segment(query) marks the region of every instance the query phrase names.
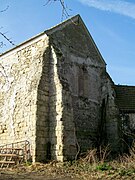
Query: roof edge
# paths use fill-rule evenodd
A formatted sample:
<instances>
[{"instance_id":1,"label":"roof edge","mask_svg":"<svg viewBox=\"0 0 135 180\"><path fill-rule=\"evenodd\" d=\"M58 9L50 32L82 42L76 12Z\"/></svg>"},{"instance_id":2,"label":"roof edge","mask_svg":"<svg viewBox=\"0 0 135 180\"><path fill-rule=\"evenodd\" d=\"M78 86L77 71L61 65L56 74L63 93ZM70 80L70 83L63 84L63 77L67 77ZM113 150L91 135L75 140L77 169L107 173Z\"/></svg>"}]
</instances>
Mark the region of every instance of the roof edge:
<instances>
[{"instance_id":1,"label":"roof edge","mask_svg":"<svg viewBox=\"0 0 135 180\"><path fill-rule=\"evenodd\" d=\"M100 52L90 33L83 20L79 14L78 14L74 16L73 17L68 19L60 24L57 25L45 31L47 33L45 34L51 35L51 34L59 29L63 28L64 27L69 24L74 23L76 24L76 22L79 23L81 21L82 24L92 43L101 60L105 65L105 66L107 65Z\"/></svg>"},{"instance_id":2,"label":"roof edge","mask_svg":"<svg viewBox=\"0 0 135 180\"><path fill-rule=\"evenodd\" d=\"M100 58L102 62L106 65L106 63L101 54L91 35L86 26L84 22L79 14L78 14L74 16L68 19L67 19L59 24L58 24L55 26L50 28L35 36L21 43L15 47L12 48L8 50L1 54L0 55L1 58L2 56L11 52L14 50L15 50L21 47L22 46L26 45L32 41L37 40L35 39L41 38L39 37L45 35L49 35L51 34L57 30L62 28L69 24L73 23L77 23L75 22L79 23L80 20L83 26L86 31L86 32L90 38L91 41Z\"/></svg>"},{"instance_id":3,"label":"roof edge","mask_svg":"<svg viewBox=\"0 0 135 180\"><path fill-rule=\"evenodd\" d=\"M115 84L116 87L128 87L135 88L135 86L133 85L117 85Z\"/></svg>"},{"instance_id":4,"label":"roof edge","mask_svg":"<svg viewBox=\"0 0 135 180\"><path fill-rule=\"evenodd\" d=\"M46 34L47 36L47 32L51 32L55 30L58 30L56 29L64 26L72 22L73 23L74 22L75 23L78 19L80 16L79 14L76 15L64 21L59 24L57 24L57 25L50 28L40 33L35 36L34 36L31 38L30 38L27 40L23 42L12 48L11 48L8 50L0 54L0 57L2 57L2 56L11 52L16 49L20 48L22 46L26 45L31 41L33 41L39 38L41 37L39 36L42 36Z\"/></svg>"},{"instance_id":5,"label":"roof edge","mask_svg":"<svg viewBox=\"0 0 135 180\"><path fill-rule=\"evenodd\" d=\"M78 14L74 16L69 18L70 19L67 19L64 21L48 29L44 31L46 34L50 34L49 35L58 30L61 29L67 25L72 23L76 23L77 21L77 24L80 18L81 20L81 16Z\"/></svg>"},{"instance_id":6,"label":"roof edge","mask_svg":"<svg viewBox=\"0 0 135 180\"><path fill-rule=\"evenodd\" d=\"M41 39L41 37L46 35L47 36L45 33L46 32L43 32L25 41L10 49L0 54L0 58L1 57L12 52L13 51L17 50L18 49L22 49L29 44L31 44L39 39Z\"/></svg>"}]
</instances>

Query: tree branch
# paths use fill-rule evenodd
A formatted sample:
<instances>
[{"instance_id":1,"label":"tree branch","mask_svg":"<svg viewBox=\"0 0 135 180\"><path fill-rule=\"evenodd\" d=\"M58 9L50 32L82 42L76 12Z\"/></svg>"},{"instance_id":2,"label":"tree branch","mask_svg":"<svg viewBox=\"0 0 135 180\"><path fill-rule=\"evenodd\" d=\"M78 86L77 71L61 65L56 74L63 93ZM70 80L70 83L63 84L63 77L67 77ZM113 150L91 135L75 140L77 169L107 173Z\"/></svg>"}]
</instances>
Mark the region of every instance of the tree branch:
<instances>
[{"instance_id":1,"label":"tree branch","mask_svg":"<svg viewBox=\"0 0 135 180\"><path fill-rule=\"evenodd\" d=\"M2 13L8 10L9 6L8 5L5 9L1 10L0 9L0 13Z\"/></svg>"},{"instance_id":2,"label":"tree branch","mask_svg":"<svg viewBox=\"0 0 135 180\"><path fill-rule=\"evenodd\" d=\"M66 18L70 17L70 15L68 11L69 10L71 9L67 9L69 8L65 5L65 0L47 0L46 4L44 6L48 5L49 3L56 2L56 1L59 2L62 8L62 12L61 21L63 21L64 17Z\"/></svg>"},{"instance_id":3,"label":"tree branch","mask_svg":"<svg viewBox=\"0 0 135 180\"><path fill-rule=\"evenodd\" d=\"M11 39L12 38L8 38L5 34L7 33L2 33L0 30L0 35L5 39L12 45L15 46L15 45ZM0 13L2 13L8 10L9 6L7 4L7 7L5 9L1 10L0 9ZM0 41L0 48L1 48L5 45L3 41ZM1 30L3 27L0 28Z\"/></svg>"},{"instance_id":4,"label":"tree branch","mask_svg":"<svg viewBox=\"0 0 135 180\"><path fill-rule=\"evenodd\" d=\"M15 46L14 42L10 39L12 38L8 38L5 34L5 33L0 32L0 35L4 37L11 45ZM0 42L1 45L4 45L3 42Z\"/></svg>"}]
</instances>

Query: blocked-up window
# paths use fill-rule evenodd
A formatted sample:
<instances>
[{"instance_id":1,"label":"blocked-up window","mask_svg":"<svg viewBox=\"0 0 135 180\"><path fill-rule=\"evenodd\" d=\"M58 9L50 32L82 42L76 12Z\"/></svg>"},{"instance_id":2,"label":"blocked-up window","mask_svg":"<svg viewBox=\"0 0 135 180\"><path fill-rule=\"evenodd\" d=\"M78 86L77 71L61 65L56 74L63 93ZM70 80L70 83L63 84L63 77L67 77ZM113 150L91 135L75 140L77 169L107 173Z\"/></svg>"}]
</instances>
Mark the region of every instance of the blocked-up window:
<instances>
[{"instance_id":1,"label":"blocked-up window","mask_svg":"<svg viewBox=\"0 0 135 180\"><path fill-rule=\"evenodd\" d=\"M89 78L88 73L86 67L82 66L83 67L79 67L78 76L78 95L81 96L88 97L89 93L89 86L88 88L89 82Z\"/></svg>"}]
</instances>

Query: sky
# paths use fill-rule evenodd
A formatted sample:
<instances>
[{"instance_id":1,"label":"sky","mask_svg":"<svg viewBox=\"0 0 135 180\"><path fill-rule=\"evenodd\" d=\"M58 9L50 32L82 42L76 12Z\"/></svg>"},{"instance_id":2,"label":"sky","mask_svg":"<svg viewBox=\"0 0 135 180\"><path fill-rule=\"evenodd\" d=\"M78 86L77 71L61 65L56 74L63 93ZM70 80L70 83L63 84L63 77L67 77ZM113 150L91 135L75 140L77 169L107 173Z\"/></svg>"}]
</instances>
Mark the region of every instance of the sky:
<instances>
[{"instance_id":1,"label":"sky","mask_svg":"<svg viewBox=\"0 0 135 180\"><path fill-rule=\"evenodd\" d=\"M80 14L95 42L107 65L107 70L115 84L126 85L135 85L135 20L135 0L65 0L67 10L71 17L77 14ZM58 0L54 3L50 3L46 5L47 0L0 0L0 11L6 9L8 10L0 13L0 31L7 34L5 35L10 38L16 46L17 45L46 30L52 27L61 22L62 9ZM4 42L4 47L0 49L0 53L4 52L13 47L4 39L0 35L0 41ZM65 20L66 18L62 19Z\"/></svg>"}]
</instances>

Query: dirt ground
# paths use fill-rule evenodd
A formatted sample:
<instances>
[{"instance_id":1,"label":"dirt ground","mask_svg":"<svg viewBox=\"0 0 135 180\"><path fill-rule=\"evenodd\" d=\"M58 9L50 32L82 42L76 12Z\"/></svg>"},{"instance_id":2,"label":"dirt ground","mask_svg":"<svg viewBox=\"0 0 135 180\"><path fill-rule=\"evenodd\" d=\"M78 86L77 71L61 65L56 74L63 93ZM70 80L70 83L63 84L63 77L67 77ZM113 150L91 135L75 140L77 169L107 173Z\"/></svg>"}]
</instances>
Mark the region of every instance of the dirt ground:
<instances>
[{"instance_id":1,"label":"dirt ground","mask_svg":"<svg viewBox=\"0 0 135 180\"><path fill-rule=\"evenodd\" d=\"M0 169L0 180L116 180L135 180L135 168L133 168L134 162L133 162L131 167L130 167L128 162L128 167L123 164L119 164L115 162L115 163L110 165L104 164L97 164L92 166L91 164L87 163L80 162L80 163L71 164L67 162L63 164L59 163L52 163L52 162L48 164L43 164L39 163L28 165L30 164L25 164L10 168L6 169Z\"/></svg>"},{"instance_id":2,"label":"dirt ground","mask_svg":"<svg viewBox=\"0 0 135 180\"><path fill-rule=\"evenodd\" d=\"M36 172L26 173L22 173L18 174L13 172L3 171L5 172L0 172L0 180L75 180L74 178L70 177L55 177L44 175L40 175Z\"/></svg>"},{"instance_id":3,"label":"dirt ground","mask_svg":"<svg viewBox=\"0 0 135 180\"><path fill-rule=\"evenodd\" d=\"M0 169L0 180L79 180L73 176L72 176L67 173L62 172L64 173L59 172L59 170L51 165L51 166L44 165L40 164L37 164L33 166L25 166L23 165L12 168L10 168Z\"/></svg>"},{"instance_id":4,"label":"dirt ground","mask_svg":"<svg viewBox=\"0 0 135 180\"><path fill-rule=\"evenodd\" d=\"M73 178L67 177L49 177L45 175L43 175L41 176L35 173L30 173L16 174L12 173L14 174L7 172L3 172L5 173L1 173L0 176L0 180L73 180Z\"/></svg>"}]
</instances>

